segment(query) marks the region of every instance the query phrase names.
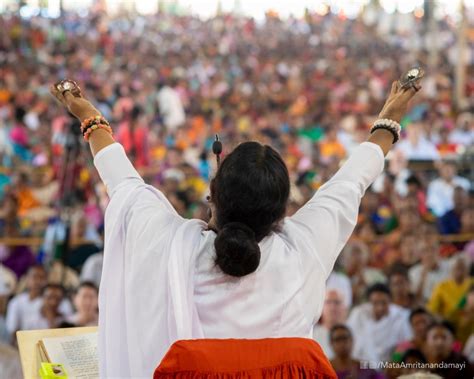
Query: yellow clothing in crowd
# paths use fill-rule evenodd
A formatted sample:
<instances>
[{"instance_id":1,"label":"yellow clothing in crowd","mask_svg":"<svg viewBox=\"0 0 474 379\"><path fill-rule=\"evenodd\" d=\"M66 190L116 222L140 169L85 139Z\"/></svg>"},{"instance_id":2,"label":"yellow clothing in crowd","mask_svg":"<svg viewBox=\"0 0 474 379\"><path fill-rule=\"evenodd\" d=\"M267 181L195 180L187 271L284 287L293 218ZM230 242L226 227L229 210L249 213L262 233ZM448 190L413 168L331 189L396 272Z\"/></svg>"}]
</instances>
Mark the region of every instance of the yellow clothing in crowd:
<instances>
[{"instance_id":1,"label":"yellow clothing in crowd","mask_svg":"<svg viewBox=\"0 0 474 379\"><path fill-rule=\"evenodd\" d=\"M463 297L464 297L471 285L474 284L474 278L468 278L461 284L456 283L452 278L441 282L434 288L432 295L428 303L428 309L432 312L446 318L455 311Z\"/></svg>"}]
</instances>

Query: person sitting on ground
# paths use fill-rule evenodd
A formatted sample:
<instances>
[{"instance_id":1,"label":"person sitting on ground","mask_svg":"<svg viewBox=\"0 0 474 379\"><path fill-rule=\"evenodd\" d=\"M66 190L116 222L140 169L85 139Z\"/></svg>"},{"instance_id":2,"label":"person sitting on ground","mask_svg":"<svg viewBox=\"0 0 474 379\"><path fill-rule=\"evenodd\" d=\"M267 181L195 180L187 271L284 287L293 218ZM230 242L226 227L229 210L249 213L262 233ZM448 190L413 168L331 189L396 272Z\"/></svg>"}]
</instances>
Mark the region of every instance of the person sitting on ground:
<instances>
[{"instance_id":1,"label":"person sitting on ground","mask_svg":"<svg viewBox=\"0 0 474 379\"><path fill-rule=\"evenodd\" d=\"M451 278L445 280L437 284L428 303L427 307L431 312L440 316L446 318L455 311L460 302L474 283L474 278L469 276L469 270L470 266L466 257L461 255L462 256L456 257L452 267Z\"/></svg>"},{"instance_id":2,"label":"person sitting on ground","mask_svg":"<svg viewBox=\"0 0 474 379\"><path fill-rule=\"evenodd\" d=\"M448 210L445 214L438 218L438 227L441 234L456 234L460 233L461 229L461 218L463 211L468 204L468 194L466 190L462 187L459 186L454 189L453 197L453 201L454 205L452 209Z\"/></svg>"},{"instance_id":3,"label":"person sitting on ground","mask_svg":"<svg viewBox=\"0 0 474 379\"><path fill-rule=\"evenodd\" d=\"M386 282L386 278L380 270L374 268L368 267L370 252L367 244L361 241L350 241L344 248L341 255L341 261L344 270L350 279L352 284L353 298L353 304L359 304L363 300L367 287L378 282Z\"/></svg>"},{"instance_id":4,"label":"person sitting on ground","mask_svg":"<svg viewBox=\"0 0 474 379\"><path fill-rule=\"evenodd\" d=\"M346 321L348 313L348 308L347 308L343 293L334 289L327 289L326 295L321 318L319 323L314 326L313 333L313 339L318 342L326 355L330 359L332 359L334 355L330 342L329 334L332 327L337 324L342 324Z\"/></svg>"},{"instance_id":5,"label":"person sitting on ground","mask_svg":"<svg viewBox=\"0 0 474 379\"><path fill-rule=\"evenodd\" d=\"M359 359L375 362L388 361L394 348L401 342L411 338L412 334L409 322L409 311L392 303L391 294L389 289L385 284L377 283L368 288L367 294L368 302L354 308L350 314L347 324L351 329L355 337L354 352L354 356Z\"/></svg>"},{"instance_id":6,"label":"person sitting on ground","mask_svg":"<svg viewBox=\"0 0 474 379\"><path fill-rule=\"evenodd\" d=\"M403 266L399 265L395 265L390 269L389 276L389 287L392 294L392 302L395 304L407 309L412 309L416 305L416 301L415 296L411 293L410 288L410 282L408 276L408 272Z\"/></svg>"},{"instance_id":7,"label":"person sitting on ground","mask_svg":"<svg viewBox=\"0 0 474 379\"><path fill-rule=\"evenodd\" d=\"M17 295L9 302L6 315L6 323L7 329L13 342L16 331L26 329L27 327L27 319L37 306L37 303L41 301L42 290L47 283L47 274L45 268L39 264L34 266L30 267L26 276L26 292Z\"/></svg>"},{"instance_id":8,"label":"person sitting on ground","mask_svg":"<svg viewBox=\"0 0 474 379\"><path fill-rule=\"evenodd\" d=\"M330 361L339 379L353 378L364 379L383 379L385 376L370 368L368 362L361 362L354 359L352 355L353 345L353 339L352 334L349 328L343 324L335 324L330 331L330 340L332 348L334 352L334 358Z\"/></svg>"},{"instance_id":9,"label":"person sitting on ground","mask_svg":"<svg viewBox=\"0 0 474 379\"><path fill-rule=\"evenodd\" d=\"M427 343L424 352L429 364L443 364L439 367L430 371L440 375L445 379L473 378L474 373L473 368L466 358L453 350L453 345L455 333L453 325L446 321L434 322L429 328L427 336Z\"/></svg>"},{"instance_id":10,"label":"person sitting on ground","mask_svg":"<svg viewBox=\"0 0 474 379\"><path fill-rule=\"evenodd\" d=\"M98 322L98 289L93 282L82 282L77 289L73 299L73 303L77 313L65 318L67 322L76 326L97 326Z\"/></svg>"},{"instance_id":11,"label":"person sitting on ground","mask_svg":"<svg viewBox=\"0 0 474 379\"><path fill-rule=\"evenodd\" d=\"M55 284L47 284L44 288L41 302L36 302L32 310L25 318L25 322L24 329L27 330L44 329L57 328L65 318L59 309L61 303L64 298L65 294L64 288L62 286Z\"/></svg>"},{"instance_id":12,"label":"person sitting on ground","mask_svg":"<svg viewBox=\"0 0 474 379\"><path fill-rule=\"evenodd\" d=\"M448 316L448 320L451 321L456 328L456 338L460 341L463 346L467 344L467 340L474 334L474 283L469 289L467 293L459 303L455 310Z\"/></svg>"},{"instance_id":13,"label":"person sitting on ground","mask_svg":"<svg viewBox=\"0 0 474 379\"><path fill-rule=\"evenodd\" d=\"M445 160L438 165L440 177L432 181L428 186L427 199L427 204L437 217L441 217L448 211L454 208L454 190L456 187L460 187L467 191L469 191L471 187L469 180L457 175L457 162L453 160Z\"/></svg>"},{"instance_id":14,"label":"person sitting on ground","mask_svg":"<svg viewBox=\"0 0 474 379\"><path fill-rule=\"evenodd\" d=\"M427 333L429 327L433 321L432 315L424 308L415 308L411 313L409 318L410 324L412 330L413 338L402 342L398 344L392 356L392 360L395 362L403 361L402 356L407 351L411 349L415 349L422 351L425 349Z\"/></svg>"},{"instance_id":15,"label":"person sitting on ground","mask_svg":"<svg viewBox=\"0 0 474 379\"><path fill-rule=\"evenodd\" d=\"M444 280L449 276L450 264L445 260L441 259L439 253L440 249L439 240L439 236L435 227L433 226L427 226L419 241L419 245L421 261L409 270L409 274L410 282L412 286L412 290L418 301L425 302L430 298L434 288L439 282Z\"/></svg>"}]
</instances>

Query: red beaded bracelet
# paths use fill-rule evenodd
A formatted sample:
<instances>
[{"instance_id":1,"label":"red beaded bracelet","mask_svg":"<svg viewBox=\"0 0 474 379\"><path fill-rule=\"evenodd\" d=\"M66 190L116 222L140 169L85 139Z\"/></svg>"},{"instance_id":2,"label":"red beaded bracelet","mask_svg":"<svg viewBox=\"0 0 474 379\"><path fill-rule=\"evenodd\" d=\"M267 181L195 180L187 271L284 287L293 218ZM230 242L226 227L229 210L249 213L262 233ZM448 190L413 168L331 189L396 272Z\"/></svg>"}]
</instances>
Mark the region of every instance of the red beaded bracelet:
<instances>
[{"instance_id":1,"label":"red beaded bracelet","mask_svg":"<svg viewBox=\"0 0 474 379\"><path fill-rule=\"evenodd\" d=\"M81 133L84 135L88 128L89 128L93 125L104 124L110 126L109 122L103 117L98 115L85 119L81 124Z\"/></svg>"},{"instance_id":2,"label":"red beaded bracelet","mask_svg":"<svg viewBox=\"0 0 474 379\"><path fill-rule=\"evenodd\" d=\"M102 129L106 131L110 134L113 135L113 133L112 129L109 125L101 124L95 124L91 126L84 132L84 137L85 141L89 141L90 136L95 130Z\"/></svg>"}]
</instances>

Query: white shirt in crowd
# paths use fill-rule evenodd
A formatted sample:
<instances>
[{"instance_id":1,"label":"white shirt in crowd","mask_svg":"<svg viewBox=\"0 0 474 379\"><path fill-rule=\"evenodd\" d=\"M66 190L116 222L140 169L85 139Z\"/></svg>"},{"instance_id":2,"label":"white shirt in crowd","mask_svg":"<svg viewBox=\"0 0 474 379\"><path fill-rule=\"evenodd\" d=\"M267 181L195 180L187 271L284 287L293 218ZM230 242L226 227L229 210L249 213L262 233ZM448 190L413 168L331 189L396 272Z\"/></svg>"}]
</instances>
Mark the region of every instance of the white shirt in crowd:
<instances>
[{"instance_id":1,"label":"white shirt in crowd","mask_svg":"<svg viewBox=\"0 0 474 379\"><path fill-rule=\"evenodd\" d=\"M14 297L8 304L6 323L7 329L10 334L16 332L17 330L21 330L44 329L49 327L45 319L41 315L40 311L43 303L43 300L41 296L31 300L28 293L23 293ZM66 299L61 302L59 307L59 311L63 316L67 316L73 313L73 309L70 301Z\"/></svg>"},{"instance_id":2,"label":"white shirt in crowd","mask_svg":"<svg viewBox=\"0 0 474 379\"><path fill-rule=\"evenodd\" d=\"M354 340L353 356L357 359L372 362L390 361L390 355L397 344L411 338L412 334L409 322L409 311L395 304L390 304L388 314L379 320L375 320L373 316L373 306L369 303L365 303L356 307L352 310L347 322L353 334Z\"/></svg>"},{"instance_id":3,"label":"white shirt in crowd","mask_svg":"<svg viewBox=\"0 0 474 379\"><path fill-rule=\"evenodd\" d=\"M439 153L435 145L424 137L421 137L416 145L414 145L407 139L400 141L397 146L397 150L401 151L404 156L407 160L436 160L440 158Z\"/></svg>"},{"instance_id":4,"label":"white shirt in crowd","mask_svg":"<svg viewBox=\"0 0 474 379\"><path fill-rule=\"evenodd\" d=\"M313 339L317 342L318 342L323 351L327 357L330 360L334 358L334 353L330 343L330 332L324 325L320 324L316 324L314 327L313 332Z\"/></svg>"},{"instance_id":5,"label":"white shirt in crowd","mask_svg":"<svg viewBox=\"0 0 474 379\"><path fill-rule=\"evenodd\" d=\"M450 183L441 178L438 178L434 180L429 184L427 192L427 204L437 217L441 217L447 212L454 208L453 196L455 187L462 187L465 191L469 191L471 186L469 180L459 176L455 176Z\"/></svg>"},{"instance_id":6,"label":"white shirt in crowd","mask_svg":"<svg viewBox=\"0 0 474 379\"><path fill-rule=\"evenodd\" d=\"M440 282L448 278L450 274L451 268L450 262L445 260L438 260L438 268L429 272L425 280L422 296L424 301L428 301L432 294L434 287ZM423 267L421 263L419 263L409 269L409 278L411 285L411 290L415 294L421 282Z\"/></svg>"},{"instance_id":7,"label":"white shirt in crowd","mask_svg":"<svg viewBox=\"0 0 474 379\"><path fill-rule=\"evenodd\" d=\"M171 131L174 130L180 126L185 123L185 114L181 99L178 92L174 89L168 86L164 86L158 93L157 99L161 115L163 117L165 126Z\"/></svg>"},{"instance_id":8,"label":"white shirt in crowd","mask_svg":"<svg viewBox=\"0 0 474 379\"><path fill-rule=\"evenodd\" d=\"M86 260L82 268L80 278L81 282L88 281L93 282L99 289L100 285L103 262L103 253L101 252L92 255Z\"/></svg>"},{"instance_id":9,"label":"white shirt in crowd","mask_svg":"<svg viewBox=\"0 0 474 379\"><path fill-rule=\"evenodd\" d=\"M339 291L343 296L344 302L344 306L348 309L350 309L352 305L352 288L351 281L346 274L334 271L332 271L326 283L327 290L334 289Z\"/></svg>"},{"instance_id":10,"label":"white shirt in crowd","mask_svg":"<svg viewBox=\"0 0 474 379\"><path fill-rule=\"evenodd\" d=\"M271 233L260 242L261 260L256 272L241 278L233 278L221 272L215 264L214 240L217 234L207 229L207 224L199 220L187 220L179 216L163 194L153 187L145 184L126 156L123 147L116 143L104 148L95 156L95 164L111 198L105 217L105 249L100 293L99 336L100 369L102 377L150 377L172 343L179 339L208 338L255 338L291 336L311 338L313 326L320 317L325 296L325 284L337 257L356 225L360 201L366 189L383 170L384 158L381 148L377 145L367 142L359 147L330 181L320 188L310 201L292 216L284 219L280 233Z\"/></svg>"}]
</instances>

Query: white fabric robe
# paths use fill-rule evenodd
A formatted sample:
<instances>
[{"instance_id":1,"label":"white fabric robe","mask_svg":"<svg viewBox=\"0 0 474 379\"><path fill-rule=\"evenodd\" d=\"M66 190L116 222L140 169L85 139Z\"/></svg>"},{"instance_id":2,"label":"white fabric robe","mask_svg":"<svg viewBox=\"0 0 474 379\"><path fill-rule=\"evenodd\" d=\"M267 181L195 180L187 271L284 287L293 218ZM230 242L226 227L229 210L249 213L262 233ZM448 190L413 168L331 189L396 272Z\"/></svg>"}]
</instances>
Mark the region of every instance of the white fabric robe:
<instances>
[{"instance_id":1,"label":"white fabric robe","mask_svg":"<svg viewBox=\"0 0 474 379\"><path fill-rule=\"evenodd\" d=\"M367 142L361 145L332 179L318 190L311 200L291 217L284 219L281 232L271 234L260 242L261 262L256 272L239 279L226 276L215 266L213 244L215 233L207 230L205 222L181 218L160 191L144 183L127 158L121 144L113 144L100 151L95 158L95 164L111 198L105 217L105 242L103 271L100 291L99 346L101 376L111 378L149 378L171 344L178 339L211 338L254 338L296 336L311 338L313 326L320 316L325 294L325 283L341 250L355 227L361 198L367 188L383 170L384 160L381 148L377 145Z\"/></svg>"}]
</instances>

